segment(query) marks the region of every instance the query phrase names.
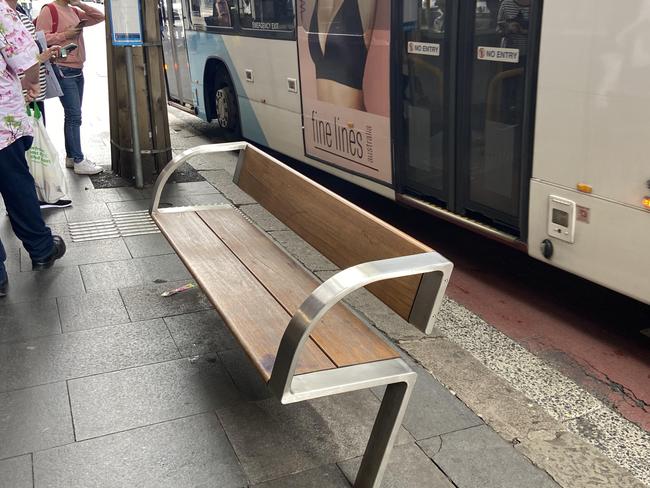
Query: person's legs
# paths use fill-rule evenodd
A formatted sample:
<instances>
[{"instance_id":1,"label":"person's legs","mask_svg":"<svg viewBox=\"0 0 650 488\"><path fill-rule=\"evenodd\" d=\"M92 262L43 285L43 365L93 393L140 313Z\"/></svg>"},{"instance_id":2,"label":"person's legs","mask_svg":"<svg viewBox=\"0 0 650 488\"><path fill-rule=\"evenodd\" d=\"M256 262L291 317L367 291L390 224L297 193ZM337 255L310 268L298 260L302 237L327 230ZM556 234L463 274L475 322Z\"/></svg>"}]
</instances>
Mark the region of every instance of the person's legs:
<instances>
[{"instance_id":1,"label":"person's legs","mask_svg":"<svg viewBox=\"0 0 650 488\"><path fill-rule=\"evenodd\" d=\"M54 244L50 229L46 226L42 218L36 193L34 180L29 170L25 157L25 153L31 145L32 137L22 137L6 148L0 151L0 189L13 230L16 235L22 242L33 261L45 261L52 255ZM5 256L4 250L2 250L0 257Z\"/></svg>"},{"instance_id":2,"label":"person's legs","mask_svg":"<svg viewBox=\"0 0 650 488\"><path fill-rule=\"evenodd\" d=\"M66 157L72 158L75 162L79 162L83 161L84 157L81 147L80 129L82 121L81 116L81 104L83 92L83 77L81 69L73 68L60 67L60 72L59 81L63 94L60 100L64 109L64 129Z\"/></svg>"},{"instance_id":3,"label":"person's legs","mask_svg":"<svg viewBox=\"0 0 650 488\"><path fill-rule=\"evenodd\" d=\"M84 156L81 147L80 129L82 121L81 109L84 87L84 77L81 69L60 67L59 81L64 95L60 97L65 113L64 128L66 148L66 167L70 168L74 168L75 173L81 175L94 175L102 172L103 168L88 160Z\"/></svg>"}]
</instances>

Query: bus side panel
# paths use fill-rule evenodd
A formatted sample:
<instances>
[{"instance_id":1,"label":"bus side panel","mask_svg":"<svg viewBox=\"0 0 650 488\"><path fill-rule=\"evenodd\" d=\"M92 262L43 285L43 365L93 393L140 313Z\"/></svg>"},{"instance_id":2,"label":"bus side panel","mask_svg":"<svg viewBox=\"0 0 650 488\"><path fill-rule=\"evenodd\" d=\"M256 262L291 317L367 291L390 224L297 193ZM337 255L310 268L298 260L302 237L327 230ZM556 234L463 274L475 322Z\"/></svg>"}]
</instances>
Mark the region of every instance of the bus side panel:
<instances>
[{"instance_id":1,"label":"bus side panel","mask_svg":"<svg viewBox=\"0 0 650 488\"><path fill-rule=\"evenodd\" d=\"M650 289L648 285L650 278L650 228L649 224L650 216L648 212L533 179L531 186L529 243L529 252L531 256L627 295L646 303L650 303ZM575 243L571 244L549 236L547 232L549 198L551 195L572 201L583 208L581 217L583 221L577 220L575 230ZM544 239L550 239L554 248L554 254L549 261L542 256L540 245Z\"/></svg>"},{"instance_id":2,"label":"bus side panel","mask_svg":"<svg viewBox=\"0 0 650 488\"><path fill-rule=\"evenodd\" d=\"M295 80L297 89L298 72L297 57L295 42L247 37L223 35L198 31L190 31L187 38L193 89L198 114L203 120L207 119L204 95L204 84L206 64L210 58L219 59L225 63L231 76L238 98L243 137L262 145L273 148L293 157L303 156L302 141L302 123L300 113L300 100L299 93L290 91L288 87L288 78ZM252 82L246 79L247 69L252 73Z\"/></svg>"},{"instance_id":3,"label":"bus side panel","mask_svg":"<svg viewBox=\"0 0 650 488\"><path fill-rule=\"evenodd\" d=\"M395 191L383 185L305 156L303 137L297 50L296 42L224 35L199 31L187 31L187 47L189 52L193 93L198 114L203 120L207 120L204 96L204 76L206 63L211 58L221 59L226 65L237 91L243 136L258 144L269 147L282 153L391 199L395 198ZM295 93L289 89L288 79L296 80ZM246 72L249 68L253 73L253 82L246 81Z\"/></svg>"},{"instance_id":4,"label":"bus side panel","mask_svg":"<svg viewBox=\"0 0 650 488\"><path fill-rule=\"evenodd\" d=\"M544 5L539 70L535 150L533 177L573 189L580 183L591 185L595 195L640 208L643 197L649 193L645 183L650 177L650 93L648 89L650 32L648 25L650 6L647 0L628 0L621 2L606 0L545 0ZM650 228L650 214L644 225Z\"/></svg>"}]
</instances>

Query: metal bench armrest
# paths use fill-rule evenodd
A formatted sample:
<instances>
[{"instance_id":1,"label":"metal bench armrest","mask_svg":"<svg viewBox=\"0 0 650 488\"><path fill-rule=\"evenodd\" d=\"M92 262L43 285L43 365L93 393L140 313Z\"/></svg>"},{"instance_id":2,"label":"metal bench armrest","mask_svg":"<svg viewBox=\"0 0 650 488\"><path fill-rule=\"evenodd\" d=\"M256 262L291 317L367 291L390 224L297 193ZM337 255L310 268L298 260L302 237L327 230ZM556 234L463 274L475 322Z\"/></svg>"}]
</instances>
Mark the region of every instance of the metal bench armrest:
<instances>
[{"instance_id":1,"label":"metal bench armrest","mask_svg":"<svg viewBox=\"0 0 650 488\"><path fill-rule=\"evenodd\" d=\"M284 334L279 347L269 384L270 389L280 398L291 393L291 385L301 351L311 332L325 314L330 309L346 296L358 289L374 282L414 275L423 274L423 281L420 286L414 307L420 310L414 318L419 321L414 324L426 331L430 331L436 313L440 306L453 266L451 262L436 252L430 252L364 263L345 269L323 283L305 300L293 316ZM428 310L428 315L423 311Z\"/></svg>"},{"instance_id":2,"label":"metal bench armrest","mask_svg":"<svg viewBox=\"0 0 650 488\"><path fill-rule=\"evenodd\" d=\"M224 152L245 150L248 145L248 142L234 142L232 143L211 144L198 146L186 150L176 156L163 168L158 177L155 184L153 198L150 209L150 213L154 213L158 208L163 188L172 174L177 169L185 162L194 157L200 155Z\"/></svg>"}]
</instances>

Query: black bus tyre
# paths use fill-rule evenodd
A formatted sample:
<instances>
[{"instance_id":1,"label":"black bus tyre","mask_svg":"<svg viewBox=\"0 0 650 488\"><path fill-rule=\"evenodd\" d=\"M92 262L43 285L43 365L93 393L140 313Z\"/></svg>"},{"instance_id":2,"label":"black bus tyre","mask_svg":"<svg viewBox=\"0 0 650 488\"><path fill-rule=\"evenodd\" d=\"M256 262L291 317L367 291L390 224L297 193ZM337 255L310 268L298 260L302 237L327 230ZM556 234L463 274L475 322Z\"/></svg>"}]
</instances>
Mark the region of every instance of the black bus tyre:
<instances>
[{"instance_id":1,"label":"black bus tyre","mask_svg":"<svg viewBox=\"0 0 650 488\"><path fill-rule=\"evenodd\" d=\"M234 138L238 137L240 133L238 105L236 92L228 75L224 73L216 73L213 94L213 101L214 105L213 120L223 132L223 135L228 138Z\"/></svg>"}]
</instances>

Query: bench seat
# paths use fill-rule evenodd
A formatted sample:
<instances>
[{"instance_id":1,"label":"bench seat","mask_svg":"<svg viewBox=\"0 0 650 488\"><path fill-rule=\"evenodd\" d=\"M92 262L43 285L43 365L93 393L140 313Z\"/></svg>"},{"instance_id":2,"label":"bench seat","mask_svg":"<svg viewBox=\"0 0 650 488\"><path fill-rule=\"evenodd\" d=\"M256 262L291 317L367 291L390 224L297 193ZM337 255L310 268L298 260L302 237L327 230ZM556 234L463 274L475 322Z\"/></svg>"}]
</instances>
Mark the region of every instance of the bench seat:
<instances>
[{"instance_id":1,"label":"bench seat","mask_svg":"<svg viewBox=\"0 0 650 488\"><path fill-rule=\"evenodd\" d=\"M440 307L454 265L430 248L335 194L246 142L196 146L177 156L163 169L156 183L151 209L153 219L217 310L273 394L284 404L292 403L359 390L385 386L383 398L354 484L355 488L378 488L417 376L391 345L342 303L343 298L363 286L392 310L425 333L432 331L435 316ZM193 156L238 150L239 158L232 182L342 270L322 283L232 205L159 209L163 187L173 171Z\"/></svg>"},{"instance_id":2,"label":"bench seat","mask_svg":"<svg viewBox=\"0 0 650 488\"><path fill-rule=\"evenodd\" d=\"M282 337L293 314L320 282L280 248L264 233L248 221L238 209L228 205L206 209L154 213L152 217L238 340L265 381L270 379L275 359ZM296 372L302 374L400 357L398 353L366 325L343 304L337 304L322 320L312 334L301 355Z\"/></svg>"}]
</instances>

